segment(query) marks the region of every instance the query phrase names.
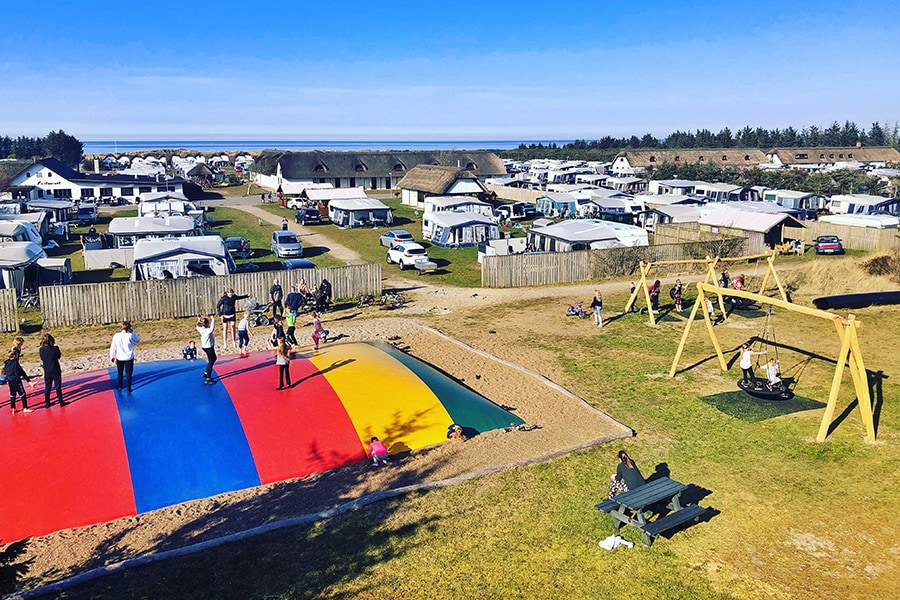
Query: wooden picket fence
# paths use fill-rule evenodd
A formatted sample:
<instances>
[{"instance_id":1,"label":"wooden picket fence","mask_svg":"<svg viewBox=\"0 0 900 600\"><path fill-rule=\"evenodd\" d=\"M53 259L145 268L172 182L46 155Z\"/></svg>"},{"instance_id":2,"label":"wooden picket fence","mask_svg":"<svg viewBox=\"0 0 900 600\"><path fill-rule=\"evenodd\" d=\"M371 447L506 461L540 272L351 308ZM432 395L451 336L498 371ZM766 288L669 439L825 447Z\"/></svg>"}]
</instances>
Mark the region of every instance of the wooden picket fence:
<instances>
[{"instance_id":1,"label":"wooden picket fence","mask_svg":"<svg viewBox=\"0 0 900 600\"><path fill-rule=\"evenodd\" d=\"M0 331L6 333L19 331L19 317L17 307L17 297L15 289L0 289Z\"/></svg>"},{"instance_id":2,"label":"wooden picket fence","mask_svg":"<svg viewBox=\"0 0 900 600\"><path fill-rule=\"evenodd\" d=\"M309 289L315 289L325 277L332 285L333 300L353 299L363 294L381 295L382 289L382 273L380 264L365 264L333 268L256 272L217 277L200 277L192 278L41 287L39 291L44 326L49 327L106 324L128 320L149 320L186 317L213 313L217 302L227 288L233 288L238 295L249 294L263 304L269 302L269 292L273 278L277 278L287 294L291 287L304 279ZM6 296L0 295L0 321L5 317L3 313Z\"/></svg>"},{"instance_id":3,"label":"wooden picket fence","mask_svg":"<svg viewBox=\"0 0 900 600\"><path fill-rule=\"evenodd\" d=\"M746 242L745 238L728 238L706 242L658 245L569 252L516 254L503 256L484 256L482 266L482 286L488 288L509 288L547 285L591 280L614 276L627 276L639 272L640 261L651 262L700 258L711 256L731 257L743 255Z\"/></svg>"}]
</instances>

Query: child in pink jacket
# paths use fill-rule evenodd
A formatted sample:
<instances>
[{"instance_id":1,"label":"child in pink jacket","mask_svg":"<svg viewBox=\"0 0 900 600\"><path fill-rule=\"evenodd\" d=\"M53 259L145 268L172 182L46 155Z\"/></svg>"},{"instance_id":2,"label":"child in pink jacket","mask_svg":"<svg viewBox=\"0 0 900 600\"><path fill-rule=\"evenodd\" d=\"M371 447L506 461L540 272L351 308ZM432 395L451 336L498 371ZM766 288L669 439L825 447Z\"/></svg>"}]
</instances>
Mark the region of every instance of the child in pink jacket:
<instances>
[{"instance_id":1,"label":"child in pink jacket","mask_svg":"<svg viewBox=\"0 0 900 600\"><path fill-rule=\"evenodd\" d=\"M388 450L384 443L380 441L378 437L372 437L370 445L367 454L372 458L374 466L379 466L382 464L387 464L388 460Z\"/></svg>"}]
</instances>

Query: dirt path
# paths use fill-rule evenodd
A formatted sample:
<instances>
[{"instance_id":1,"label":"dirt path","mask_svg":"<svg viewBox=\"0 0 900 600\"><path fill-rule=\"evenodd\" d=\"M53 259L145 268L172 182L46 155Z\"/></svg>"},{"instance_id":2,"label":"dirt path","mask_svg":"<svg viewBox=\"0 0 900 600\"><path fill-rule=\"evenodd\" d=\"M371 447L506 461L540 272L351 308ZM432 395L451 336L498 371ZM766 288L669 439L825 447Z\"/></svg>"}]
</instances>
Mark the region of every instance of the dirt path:
<instances>
[{"instance_id":1,"label":"dirt path","mask_svg":"<svg viewBox=\"0 0 900 600\"><path fill-rule=\"evenodd\" d=\"M293 222L289 218L289 230L294 232L306 246L324 247L335 259L352 264L363 264L367 262L357 253L351 249L336 243L327 237L317 232L312 228L302 226ZM274 225L278 228L283 224L281 218L255 206L242 204L235 204L231 207L239 209Z\"/></svg>"}]
</instances>

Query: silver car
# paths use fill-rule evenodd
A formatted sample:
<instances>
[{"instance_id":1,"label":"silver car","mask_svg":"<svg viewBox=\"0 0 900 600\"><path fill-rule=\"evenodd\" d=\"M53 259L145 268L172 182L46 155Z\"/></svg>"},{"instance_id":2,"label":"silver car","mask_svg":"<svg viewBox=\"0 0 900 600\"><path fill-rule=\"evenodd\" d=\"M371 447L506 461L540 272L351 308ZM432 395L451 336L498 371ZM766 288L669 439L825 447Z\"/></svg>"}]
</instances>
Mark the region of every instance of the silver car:
<instances>
[{"instance_id":1,"label":"silver car","mask_svg":"<svg viewBox=\"0 0 900 600\"><path fill-rule=\"evenodd\" d=\"M275 231L272 235L271 250L278 258L293 257L298 257L302 256L302 245L294 233L290 231L281 230Z\"/></svg>"}]
</instances>

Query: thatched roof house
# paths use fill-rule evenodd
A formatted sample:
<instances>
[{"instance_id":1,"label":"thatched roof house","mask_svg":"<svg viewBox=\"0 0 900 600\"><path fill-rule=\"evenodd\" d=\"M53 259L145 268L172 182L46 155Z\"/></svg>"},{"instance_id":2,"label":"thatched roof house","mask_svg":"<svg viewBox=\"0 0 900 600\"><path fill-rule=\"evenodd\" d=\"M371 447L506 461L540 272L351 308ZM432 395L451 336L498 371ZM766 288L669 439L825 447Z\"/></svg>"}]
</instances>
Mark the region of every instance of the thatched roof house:
<instances>
[{"instance_id":1,"label":"thatched roof house","mask_svg":"<svg viewBox=\"0 0 900 600\"><path fill-rule=\"evenodd\" d=\"M365 189L391 189L414 168L419 165L451 166L469 171L478 179L503 175L507 172L501 160L492 152L468 151L372 151L350 152L315 151L293 152L266 151L259 156L250 168L257 174L257 183L275 190L286 181L308 181L318 183L332 183L335 188L346 187L361 187Z\"/></svg>"},{"instance_id":2,"label":"thatched roof house","mask_svg":"<svg viewBox=\"0 0 900 600\"><path fill-rule=\"evenodd\" d=\"M471 195L481 197L488 197L491 193L479 179L477 175L470 170L452 166L426 165L416 165L397 184L401 191L401 203L416 206L420 206L424 203L424 199L429 196L440 196Z\"/></svg>"},{"instance_id":3,"label":"thatched roof house","mask_svg":"<svg viewBox=\"0 0 900 600\"><path fill-rule=\"evenodd\" d=\"M805 147L775 148L766 153L767 158L769 163L780 167L795 168L815 171L843 163L850 165L876 168L883 167L889 162L900 162L900 152L891 147Z\"/></svg>"},{"instance_id":4,"label":"thatched roof house","mask_svg":"<svg viewBox=\"0 0 900 600\"><path fill-rule=\"evenodd\" d=\"M686 149L664 150L660 149L646 150L631 150L622 152L618 154L611 168L614 175L632 175L652 170L664 163L669 163L675 165L711 163L719 167L730 167L746 168L758 166L767 162L766 155L758 149L740 148L726 148L712 149Z\"/></svg>"}]
</instances>

